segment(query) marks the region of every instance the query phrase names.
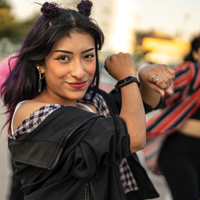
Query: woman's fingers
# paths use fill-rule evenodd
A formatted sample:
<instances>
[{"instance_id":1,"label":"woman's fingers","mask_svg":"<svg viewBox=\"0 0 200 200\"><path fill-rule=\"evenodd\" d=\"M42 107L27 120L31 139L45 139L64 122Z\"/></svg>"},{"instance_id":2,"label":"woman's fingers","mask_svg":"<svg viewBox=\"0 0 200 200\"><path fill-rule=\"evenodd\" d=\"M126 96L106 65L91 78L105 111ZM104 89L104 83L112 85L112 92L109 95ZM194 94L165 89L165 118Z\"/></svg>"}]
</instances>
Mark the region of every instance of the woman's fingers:
<instances>
[{"instance_id":1,"label":"woman's fingers","mask_svg":"<svg viewBox=\"0 0 200 200\"><path fill-rule=\"evenodd\" d=\"M152 73L156 73L152 75L151 82L158 86L159 87L164 90L168 88L173 82L174 77L175 79L175 74L174 70L169 67L165 65L156 65L155 68L152 69Z\"/></svg>"},{"instance_id":2,"label":"woman's fingers","mask_svg":"<svg viewBox=\"0 0 200 200\"><path fill-rule=\"evenodd\" d=\"M166 65L160 64L153 64L151 65L147 65L140 70L139 72L139 76L141 83L146 83L149 87L158 92L162 95L164 96L165 94L165 90L168 89L173 82L173 80L175 77L175 71L171 68Z\"/></svg>"}]
</instances>

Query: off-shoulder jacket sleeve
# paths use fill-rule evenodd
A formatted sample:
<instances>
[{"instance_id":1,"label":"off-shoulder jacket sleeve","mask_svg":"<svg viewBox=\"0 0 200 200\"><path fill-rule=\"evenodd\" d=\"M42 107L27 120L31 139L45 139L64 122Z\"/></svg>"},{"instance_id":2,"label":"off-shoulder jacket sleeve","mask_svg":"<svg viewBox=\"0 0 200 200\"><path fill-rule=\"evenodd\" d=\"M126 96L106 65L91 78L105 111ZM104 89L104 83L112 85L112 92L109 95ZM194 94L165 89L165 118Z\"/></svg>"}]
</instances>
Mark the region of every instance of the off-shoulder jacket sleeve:
<instances>
[{"instance_id":1,"label":"off-shoulder jacket sleeve","mask_svg":"<svg viewBox=\"0 0 200 200\"><path fill-rule=\"evenodd\" d=\"M88 177L95 172L98 165L113 166L118 166L121 162L122 158L129 156L130 152L129 147L130 149L130 141L125 122L116 115L116 116L108 118L98 118L92 125L90 129L85 136L75 148L71 155L74 161L73 165L70 172L73 176L84 177L86 173Z\"/></svg>"},{"instance_id":2,"label":"off-shoulder jacket sleeve","mask_svg":"<svg viewBox=\"0 0 200 200\"><path fill-rule=\"evenodd\" d=\"M56 110L33 131L30 133L19 136L16 140L9 139L8 142L11 153L14 161L30 166L46 169L51 171L62 166L65 167L66 174L70 174L76 177L88 177L94 173L98 165L112 166L119 165L122 159L123 158L129 156L130 150L129 152L130 141L125 122L117 115L113 117L108 118L91 113L75 108L63 108L63 107Z\"/></svg>"}]
</instances>

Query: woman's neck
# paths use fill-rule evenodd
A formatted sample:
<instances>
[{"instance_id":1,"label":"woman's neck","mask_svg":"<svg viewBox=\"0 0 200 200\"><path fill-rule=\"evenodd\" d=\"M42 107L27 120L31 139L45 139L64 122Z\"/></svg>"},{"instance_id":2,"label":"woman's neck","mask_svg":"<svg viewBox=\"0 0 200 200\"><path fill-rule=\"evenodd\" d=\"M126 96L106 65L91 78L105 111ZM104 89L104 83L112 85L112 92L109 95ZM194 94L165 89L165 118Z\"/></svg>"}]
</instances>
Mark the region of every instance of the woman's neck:
<instances>
[{"instance_id":1,"label":"woman's neck","mask_svg":"<svg viewBox=\"0 0 200 200\"><path fill-rule=\"evenodd\" d=\"M78 107L77 104L77 100L75 99L76 100L72 99L74 100L69 99L65 99L55 95L51 95L45 90L43 90L40 94L36 96L33 100L39 101L51 104L57 104L67 106L71 106Z\"/></svg>"}]
</instances>

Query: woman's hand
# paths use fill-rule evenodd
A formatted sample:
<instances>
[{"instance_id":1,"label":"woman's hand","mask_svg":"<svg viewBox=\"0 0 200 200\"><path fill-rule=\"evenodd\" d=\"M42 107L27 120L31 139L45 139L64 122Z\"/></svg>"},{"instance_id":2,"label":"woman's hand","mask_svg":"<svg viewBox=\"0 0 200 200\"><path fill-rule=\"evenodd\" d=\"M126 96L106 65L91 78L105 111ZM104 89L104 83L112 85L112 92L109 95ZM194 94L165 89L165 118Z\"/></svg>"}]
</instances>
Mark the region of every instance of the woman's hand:
<instances>
[{"instance_id":1,"label":"woman's hand","mask_svg":"<svg viewBox=\"0 0 200 200\"><path fill-rule=\"evenodd\" d=\"M129 76L132 76L137 77L136 72L136 71L131 55L127 53L120 53L118 54L114 54L107 57L105 61L105 68L110 75L118 81L123 79Z\"/></svg>"},{"instance_id":2,"label":"woman's hand","mask_svg":"<svg viewBox=\"0 0 200 200\"><path fill-rule=\"evenodd\" d=\"M145 83L146 84L151 88L159 93L160 93L163 97L165 93L164 90L168 89L171 84L173 83L173 79L175 78L175 71L171 68L166 65L160 64L150 64L152 65L147 65L141 68L138 73L141 84Z\"/></svg>"},{"instance_id":3,"label":"woman's hand","mask_svg":"<svg viewBox=\"0 0 200 200\"><path fill-rule=\"evenodd\" d=\"M143 67L140 69L138 74L140 81L141 87L140 89L143 101L153 107L155 107L159 101L160 99L160 93L163 97L165 94L165 90L167 90L172 84L175 77L175 71L171 68L166 65L160 64L150 64L152 65L147 65Z\"/></svg>"}]
</instances>

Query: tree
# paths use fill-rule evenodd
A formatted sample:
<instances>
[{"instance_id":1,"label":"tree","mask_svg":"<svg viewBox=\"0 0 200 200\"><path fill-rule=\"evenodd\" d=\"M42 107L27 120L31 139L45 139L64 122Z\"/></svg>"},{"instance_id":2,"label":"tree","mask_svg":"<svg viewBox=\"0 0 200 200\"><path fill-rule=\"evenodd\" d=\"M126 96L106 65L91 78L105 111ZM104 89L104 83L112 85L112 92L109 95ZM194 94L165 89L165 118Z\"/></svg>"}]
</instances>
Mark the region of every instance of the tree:
<instances>
[{"instance_id":1,"label":"tree","mask_svg":"<svg viewBox=\"0 0 200 200\"><path fill-rule=\"evenodd\" d=\"M19 43L20 42L27 31L34 22L38 16L33 16L30 18L22 22L17 22L11 13L11 9L12 9L8 2L5 0L0 0L0 39L4 37L11 39L9 40L15 43Z\"/></svg>"},{"instance_id":2,"label":"tree","mask_svg":"<svg viewBox=\"0 0 200 200\"><path fill-rule=\"evenodd\" d=\"M10 11L11 7L10 6L6 1L2 0L0 0L0 25L1 23L0 30L0 38L3 37L9 37L10 35L10 30L14 23L14 18L11 16Z\"/></svg>"}]
</instances>

